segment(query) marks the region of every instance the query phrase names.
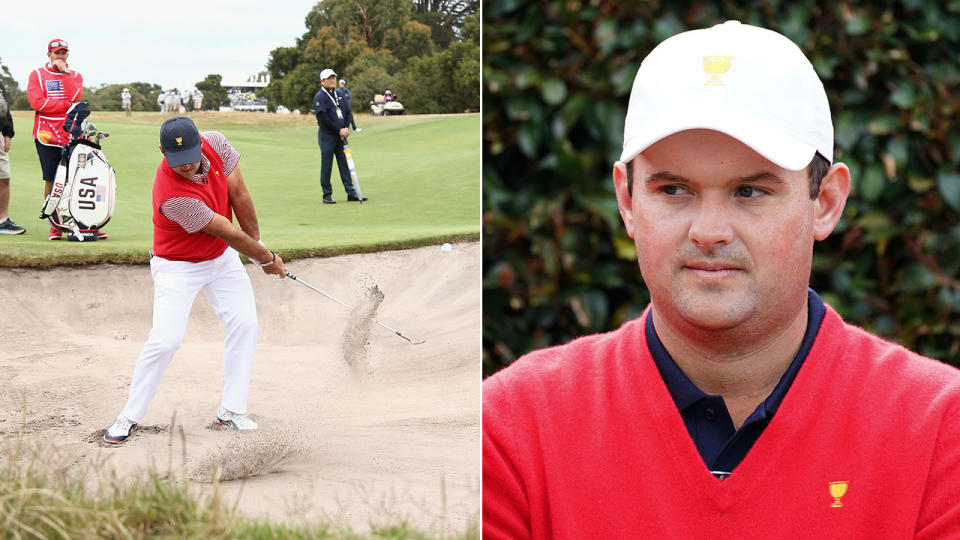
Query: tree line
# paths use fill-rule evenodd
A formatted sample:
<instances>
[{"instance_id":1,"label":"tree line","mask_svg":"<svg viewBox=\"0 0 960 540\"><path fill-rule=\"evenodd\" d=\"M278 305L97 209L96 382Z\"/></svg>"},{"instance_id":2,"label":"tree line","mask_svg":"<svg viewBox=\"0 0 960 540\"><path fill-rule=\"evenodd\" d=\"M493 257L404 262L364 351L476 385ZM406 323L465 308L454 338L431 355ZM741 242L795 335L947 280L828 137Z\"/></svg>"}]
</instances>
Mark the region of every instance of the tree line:
<instances>
[{"instance_id":1,"label":"tree line","mask_svg":"<svg viewBox=\"0 0 960 540\"><path fill-rule=\"evenodd\" d=\"M414 113L459 113L480 110L480 33L479 0L326 0L316 3L305 17L306 32L296 40L296 45L272 50L266 67L271 77L270 85L256 93L267 99L271 112L279 105L306 113L312 109L312 97L321 87L319 75L324 68L333 68L351 89L353 110L362 111L375 95L390 90L399 97L408 111ZM157 95L164 90L158 83L131 82L84 89L84 98L93 110L120 110L120 94L125 86L131 90L131 108L135 111L157 111ZM203 110L215 110L229 103L220 75L212 74L194 85L204 93ZM6 67L0 63L0 79L4 82L12 109L30 110L25 89L21 89Z\"/></svg>"},{"instance_id":2,"label":"tree line","mask_svg":"<svg viewBox=\"0 0 960 540\"><path fill-rule=\"evenodd\" d=\"M271 51L267 66L272 80L263 92L272 107L283 105L292 110L310 111L313 96L321 87L319 75L324 68L332 68L345 80L352 93L352 105L355 111L363 110L375 95L391 90L411 113L456 113L480 110L480 23L477 0L324 0L313 7L306 17L307 31L290 47L279 47Z\"/></svg>"}]
</instances>

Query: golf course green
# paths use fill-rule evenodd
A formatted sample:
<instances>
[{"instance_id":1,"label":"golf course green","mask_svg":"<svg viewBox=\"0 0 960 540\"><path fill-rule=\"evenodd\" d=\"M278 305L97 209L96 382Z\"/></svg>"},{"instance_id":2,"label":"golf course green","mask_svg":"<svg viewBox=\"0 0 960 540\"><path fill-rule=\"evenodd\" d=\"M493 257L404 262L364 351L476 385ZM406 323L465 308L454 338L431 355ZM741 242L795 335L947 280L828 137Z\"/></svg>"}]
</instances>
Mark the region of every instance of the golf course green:
<instances>
[{"instance_id":1,"label":"golf course green","mask_svg":"<svg viewBox=\"0 0 960 540\"><path fill-rule=\"evenodd\" d=\"M366 203L348 202L335 166L332 177L335 205L321 204L320 159L315 120L311 115L220 112L190 114L201 131L214 130L224 134L242 155L239 165L254 201L264 242L287 259L384 250L479 238L481 219L481 119L479 114L372 117L363 114L357 118L362 131L349 138ZM104 229L110 239L85 243L48 240L49 224L38 219L43 191L40 168L31 134L33 119L31 111L13 111L16 133L10 152L11 168L10 217L28 231L22 236L0 236L0 267L46 267L55 265L112 262L146 262L152 244L151 189L159 160L159 128L165 117L159 113L137 113L128 118L120 112L94 112L88 120L111 135L102 142L104 152L117 173L117 191L114 216Z\"/></svg>"}]
</instances>

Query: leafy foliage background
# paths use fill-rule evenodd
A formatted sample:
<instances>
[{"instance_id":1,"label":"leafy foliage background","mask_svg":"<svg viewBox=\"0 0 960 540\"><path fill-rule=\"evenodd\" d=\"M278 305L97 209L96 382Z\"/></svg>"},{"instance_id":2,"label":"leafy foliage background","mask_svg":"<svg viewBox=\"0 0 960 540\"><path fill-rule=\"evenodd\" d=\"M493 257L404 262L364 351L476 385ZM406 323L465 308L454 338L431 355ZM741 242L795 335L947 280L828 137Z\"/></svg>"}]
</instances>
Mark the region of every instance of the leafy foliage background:
<instances>
[{"instance_id":1,"label":"leafy foliage background","mask_svg":"<svg viewBox=\"0 0 960 540\"><path fill-rule=\"evenodd\" d=\"M306 32L296 40L295 46L277 48L271 51L267 67L271 77L270 85L262 92L269 98L271 107L281 104L292 110L311 111L313 95L321 88L319 75L323 68L333 68L346 83L352 94L351 103L354 112L366 111L374 96L390 88L409 113L459 113L480 110L480 21L478 0L324 0L315 4L305 18Z\"/></svg>"},{"instance_id":2,"label":"leafy foliage background","mask_svg":"<svg viewBox=\"0 0 960 540\"><path fill-rule=\"evenodd\" d=\"M829 238L815 247L811 286L847 320L923 354L960 366L960 65L960 1L815 2L811 1L633 2L561 0L491 0L483 5L484 226L484 297L483 364L486 377L532 349L562 343L580 335L611 329L638 315L650 300L639 273L635 252L618 215L610 172L622 145L623 121L633 79L642 59L656 44L676 33L733 19L779 31L799 45L812 61L827 90L835 127L835 159L850 166L854 188L839 226Z\"/></svg>"}]
</instances>

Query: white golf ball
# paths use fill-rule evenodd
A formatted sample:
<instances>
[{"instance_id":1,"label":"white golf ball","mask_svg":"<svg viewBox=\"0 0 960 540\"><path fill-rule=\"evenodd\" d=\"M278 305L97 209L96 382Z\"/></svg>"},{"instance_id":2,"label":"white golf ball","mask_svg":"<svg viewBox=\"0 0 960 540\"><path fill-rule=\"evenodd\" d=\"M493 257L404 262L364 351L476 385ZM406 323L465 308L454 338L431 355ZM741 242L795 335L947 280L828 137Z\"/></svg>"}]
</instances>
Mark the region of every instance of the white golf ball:
<instances>
[{"instance_id":1,"label":"white golf ball","mask_svg":"<svg viewBox=\"0 0 960 540\"><path fill-rule=\"evenodd\" d=\"M441 251L445 253L448 253L452 251L452 245L449 243L444 243L441 247Z\"/></svg>"}]
</instances>

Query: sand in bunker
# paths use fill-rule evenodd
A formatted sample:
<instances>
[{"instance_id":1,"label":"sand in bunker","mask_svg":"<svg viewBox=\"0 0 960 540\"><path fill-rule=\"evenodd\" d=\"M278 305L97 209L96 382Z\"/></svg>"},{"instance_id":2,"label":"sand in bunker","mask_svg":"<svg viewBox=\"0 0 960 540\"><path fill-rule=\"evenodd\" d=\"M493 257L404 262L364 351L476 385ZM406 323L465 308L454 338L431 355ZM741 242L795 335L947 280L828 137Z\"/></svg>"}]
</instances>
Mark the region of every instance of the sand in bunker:
<instances>
[{"instance_id":1,"label":"sand in bunker","mask_svg":"<svg viewBox=\"0 0 960 540\"><path fill-rule=\"evenodd\" d=\"M122 474L151 466L185 472L203 487L216 469L226 478L244 478L222 483L219 490L246 515L282 520L323 519L363 530L371 524L405 521L434 532L462 532L480 517L481 259L479 243L464 243L445 255L436 247L290 262L287 270L354 308L348 309L293 281L264 275L257 267L246 265L256 294L261 333L252 376L248 413L262 428L254 434L240 434L214 425L220 395L223 330L202 292L195 302L184 341L169 368L139 432L121 447L101 447L98 437L123 407L137 354L151 327L152 282L146 266L102 266L44 271L0 269L0 300L7 321L0 333L0 440L8 440L22 433L95 463L104 461ZM426 343L415 346L375 324L372 317L415 339L428 338Z\"/></svg>"}]
</instances>

